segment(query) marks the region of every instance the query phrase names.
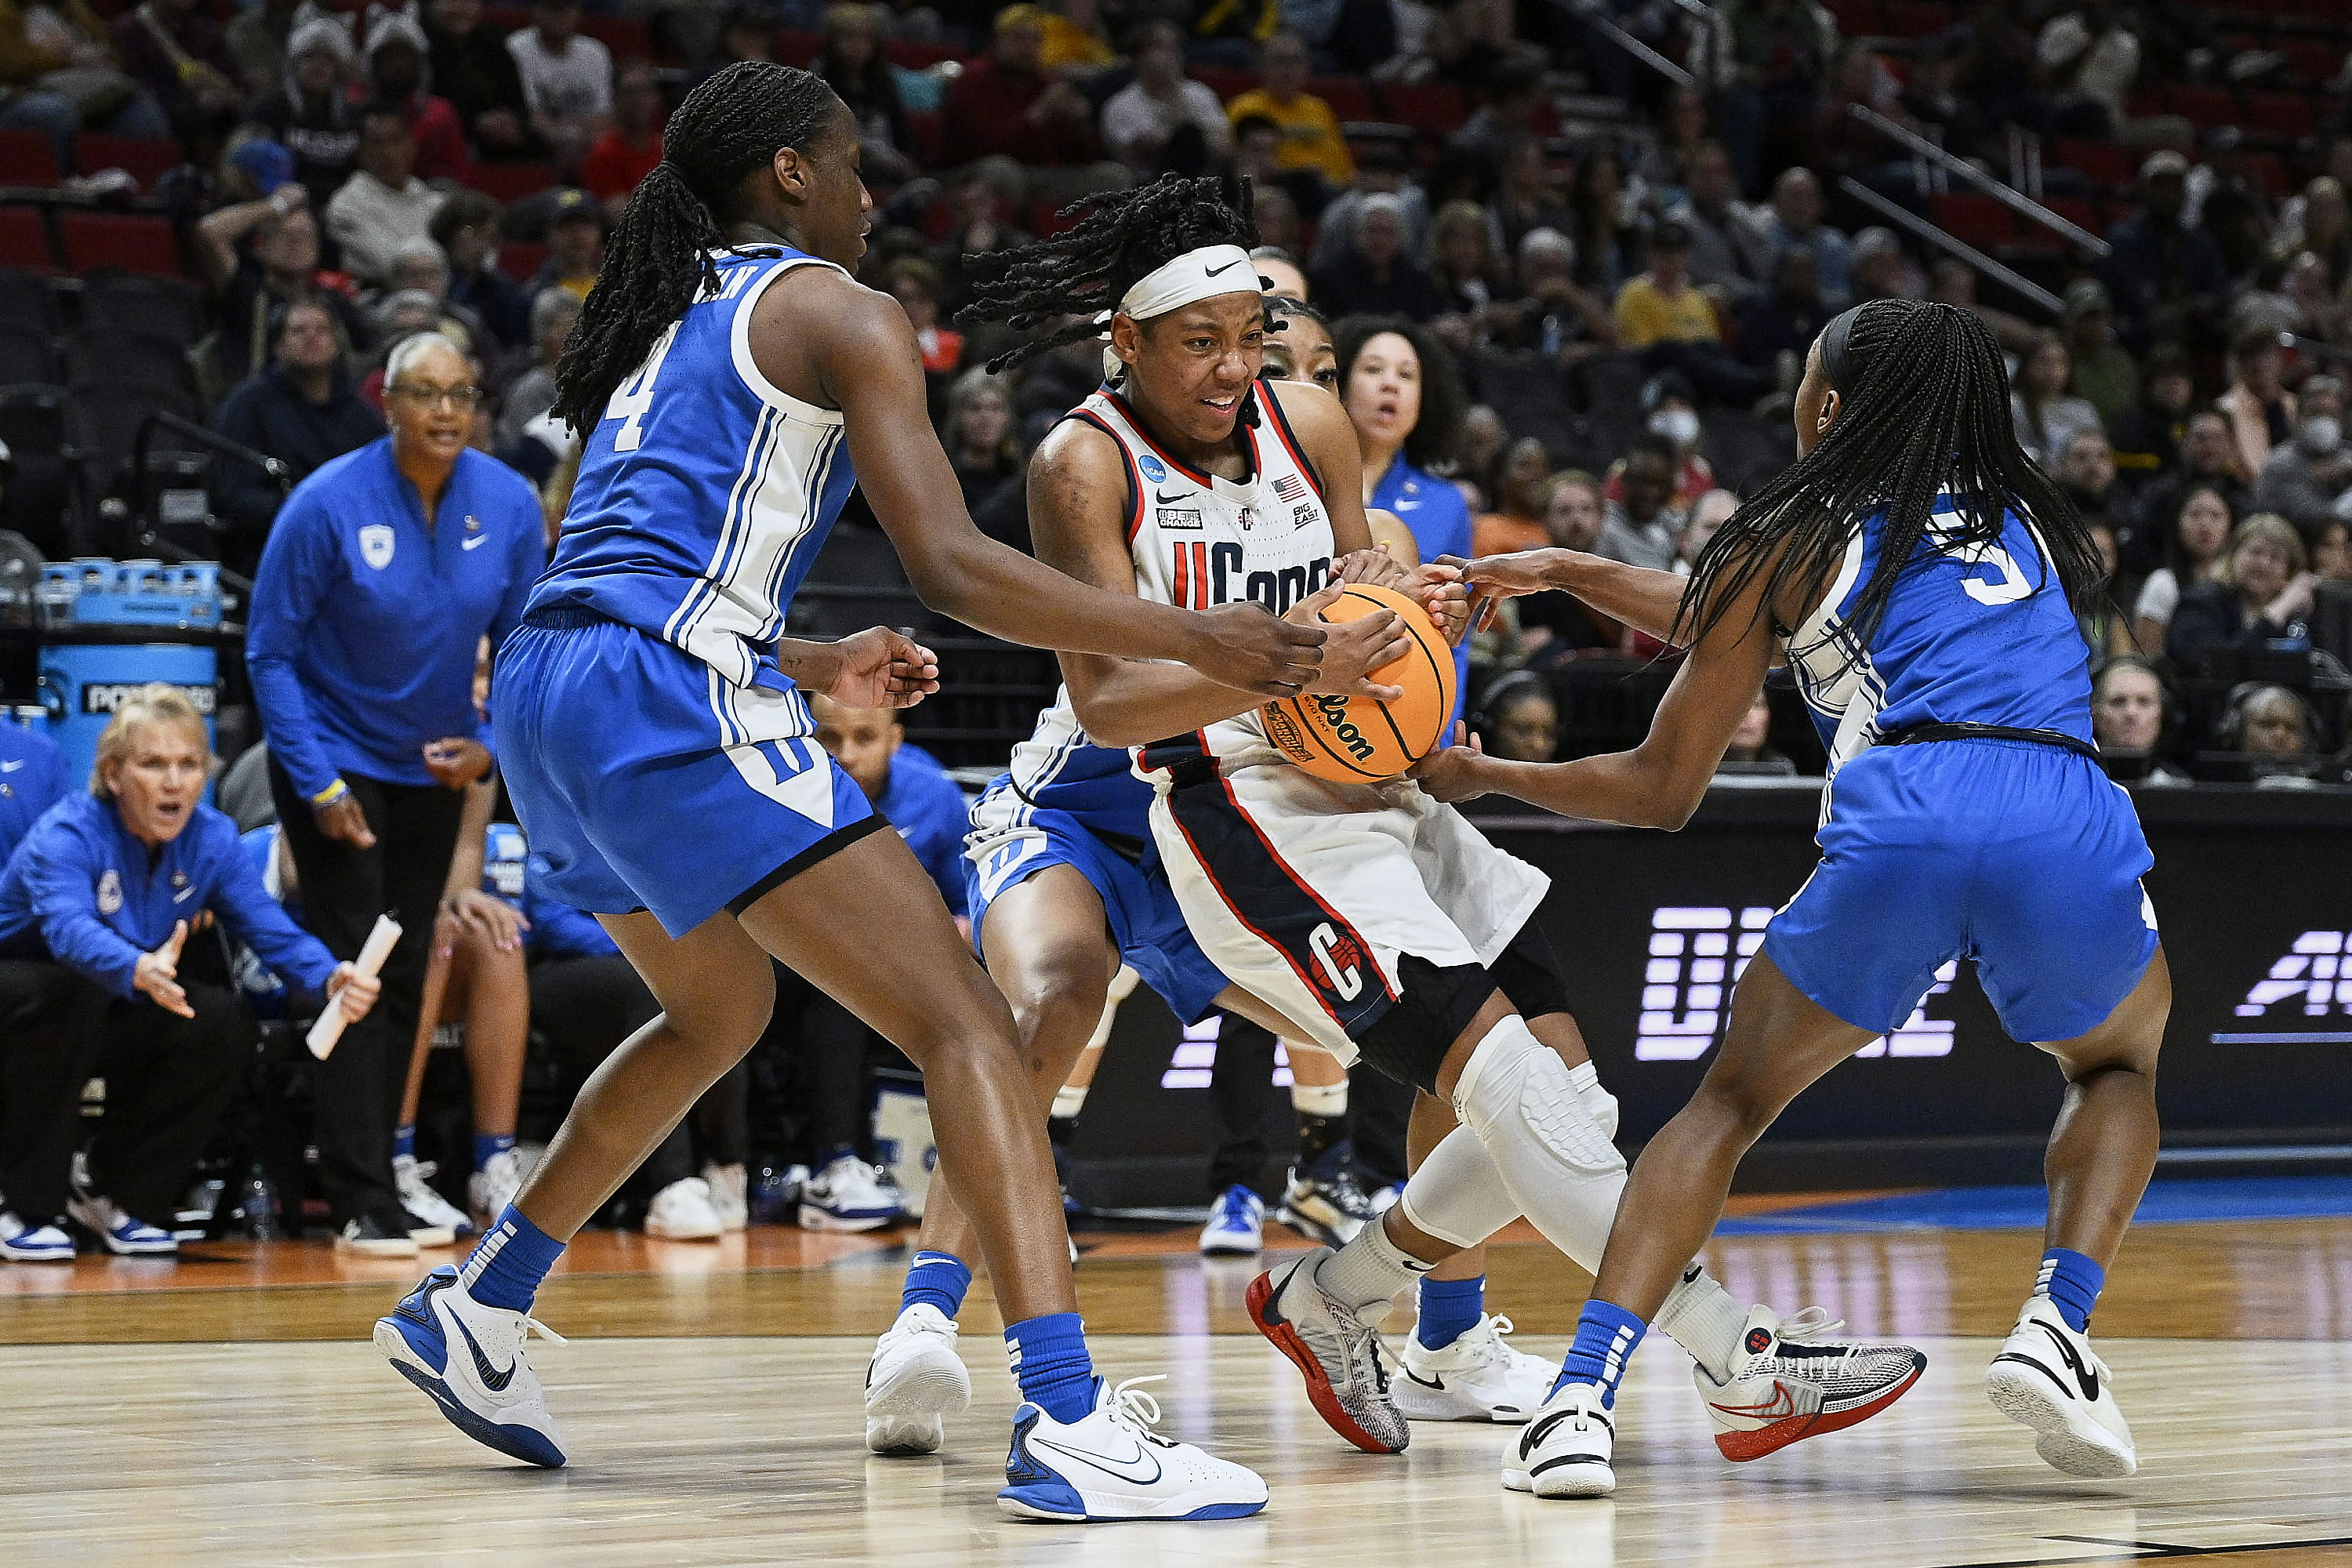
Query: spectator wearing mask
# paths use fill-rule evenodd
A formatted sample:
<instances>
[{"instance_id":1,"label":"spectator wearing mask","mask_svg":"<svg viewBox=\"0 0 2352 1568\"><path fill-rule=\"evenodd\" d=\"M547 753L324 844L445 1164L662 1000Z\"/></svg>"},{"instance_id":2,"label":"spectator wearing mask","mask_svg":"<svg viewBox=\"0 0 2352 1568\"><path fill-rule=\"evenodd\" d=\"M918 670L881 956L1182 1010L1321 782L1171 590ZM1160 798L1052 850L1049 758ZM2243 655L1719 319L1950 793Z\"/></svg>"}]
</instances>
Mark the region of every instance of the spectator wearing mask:
<instances>
[{"instance_id":1,"label":"spectator wearing mask","mask_svg":"<svg viewBox=\"0 0 2352 1568\"><path fill-rule=\"evenodd\" d=\"M2295 396L2285 389L2282 378L2284 353L2273 333L2247 333L2232 343L2230 360L2231 384L2213 405L2228 418L2240 460L2247 477L2259 476L2273 448L2290 440L2295 427L2297 406Z\"/></svg>"},{"instance_id":2,"label":"spectator wearing mask","mask_svg":"<svg viewBox=\"0 0 2352 1568\"><path fill-rule=\"evenodd\" d=\"M612 59L602 41L578 34L581 8L578 0L536 0L531 8L532 25L509 34L505 45L517 67L530 127L546 147L560 172L570 173L603 132L612 112Z\"/></svg>"},{"instance_id":3,"label":"spectator wearing mask","mask_svg":"<svg viewBox=\"0 0 2352 1568\"><path fill-rule=\"evenodd\" d=\"M2179 491L2170 515L2165 518L2158 539L2160 564L2146 577L2134 607L2133 642L2139 649L2152 651L2165 647L2170 625L2186 592L2213 577L2236 525L2233 506L2220 489L2210 484L2193 481Z\"/></svg>"},{"instance_id":4,"label":"spectator wearing mask","mask_svg":"<svg viewBox=\"0 0 2352 1568\"><path fill-rule=\"evenodd\" d=\"M499 347L512 349L536 342L530 326L530 299L522 287L496 265L500 208L496 201L480 192L463 190L449 193L436 210L428 229L429 237L448 259L449 276L445 296L447 306L470 312Z\"/></svg>"},{"instance_id":5,"label":"spectator wearing mask","mask_svg":"<svg viewBox=\"0 0 2352 1568\"><path fill-rule=\"evenodd\" d=\"M554 370L564 342L581 315L581 299L565 289L550 289L531 301L529 311L530 339L536 358L506 391L497 433L501 445L509 447L524 438L528 425L552 410L557 394Z\"/></svg>"},{"instance_id":6,"label":"spectator wearing mask","mask_svg":"<svg viewBox=\"0 0 2352 1568\"><path fill-rule=\"evenodd\" d=\"M428 0L422 23L427 44L427 66L434 89L450 102L469 139L484 159L509 160L529 156L541 149L530 129L519 68L505 45L505 33L483 20L483 0Z\"/></svg>"},{"instance_id":7,"label":"spectator wearing mask","mask_svg":"<svg viewBox=\"0 0 2352 1568\"><path fill-rule=\"evenodd\" d=\"M1284 31L1266 40L1259 51L1260 84L1227 102L1224 112L1236 129L1246 120L1261 118L1275 125L1279 138L1275 162L1283 170L1313 172L1333 190L1347 187L1355 176L1355 163L1330 103L1306 89L1311 66L1309 47L1297 33Z\"/></svg>"},{"instance_id":8,"label":"spectator wearing mask","mask_svg":"<svg viewBox=\"0 0 2352 1568\"><path fill-rule=\"evenodd\" d=\"M2191 783L2188 776L2158 760L2170 704L2162 678L2147 660L2131 654L2106 658L2094 681L2092 719L2102 763L2112 778L2135 787L2173 787Z\"/></svg>"},{"instance_id":9,"label":"spectator wearing mask","mask_svg":"<svg viewBox=\"0 0 2352 1568\"><path fill-rule=\"evenodd\" d=\"M997 493L1020 481L1022 464L1011 394L1004 381L977 365L958 376L949 393L942 444L956 472L968 514L979 517Z\"/></svg>"},{"instance_id":10,"label":"spectator wearing mask","mask_svg":"<svg viewBox=\"0 0 2352 1568\"><path fill-rule=\"evenodd\" d=\"M532 299L550 289L561 289L583 302L601 268L608 221L601 205L578 191L564 192L548 232L548 253L546 260L524 289Z\"/></svg>"},{"instance_id":11,"label":"spectator wearing mask","mask_svg":"<svg viewBox=\"0 0 2352 1568\"><path fill-rule=\"evenodd\" d=\"M583 158L579 177L581 186L607 205L607 210L616 217L630 195L662 159L662 93L651 62L635 58L619 65L614 82L612 121Z\"/></svg>"},{"instance_id":12,"label":"spectator wearing mask","mask_svg":"<svg viewBox=\"0 0 2352 1568\"><path fill-rule=\"evenodd\" d=\"M478 393L468 361L448 340L424 333L397 344L387 362L391 435L324 466L295 490L274 528L252 594L247 661L269 749L270 786L304 889L310 927L337 953L355 956L379 913L435 908L442 893L463 814L463 789L493 767L473 700L477 644L487 634L494 647L513 626L544 558L544 524L537 495L520 475L467 447ZM394 1130L418 1013L427 946L419 929L397 945L383 971L390 1002L380 1017L349 1034L318 1073L317 1140L322 1184L346 1248L397 1257L411 1244L392 1168Z\"/></svg>"},{"instance_id":13,"label":"spectator wearing mask","mask_svg":"<svg viewBox=\"0 0 2352 1568\"><path fill-rule=\"evenodd\" d=\"M285 463L296 483L332 459L382 437L384 424L379 413L358 396L331 315L318 301L305 300L280 307L267 366L232 389L215 416L214 426L223 437ZM217 460L217 502L228 536L224 542L224 563L248 576L256 570L282 496L278 482L248 462L226 457Z\"/></svg>"},{"instance_id":14,"label":"spectator wearing mask","mask_svg":"<svg viewBox=\"0 0 2352 1568\"><path fill-rule=\"evenodd\" d=\"M394 106L371 107L362 117L358 167L326 205L326 228L340 248L346 269L357 278L380 286L386 281L394 257L411 241L430 238L430 226L444 198L415 175L417 148L404 112Z\"/></svg>"},{"instance_id":15,"label":"spectator wearing mask","mask_svg":"<svg viewBox=\"0 0 2352 1568\"><path fill-rule=\"evenodd\" d=\"M1840 230L1822 222L1823 198L1820 183L1809 169L1788 168L1774 182L1769 204L1748 210L1742 230L1743 254L1751 276L1772 277L1780 256L1790 247L1810 249L1815 257L1817 286L1828 306L1841 310L1851 300L1853 283L1853 249L1849 238Z\"/></svg>"},{"instance_id":16,"label":"spectator wearing mask","mask_svg":"<svg viewBox=\"0 0 2352 1568\"><path fill-rule=\"evenodd\" d=\"M2225 648L2259 647L2291 636L2310 613L2315 584L2302 539L2285 520L2262 512L2240 524L2210 580L2184 591L2163 645L2176 668L2198 672L2207 653Z\"/></svg>"},{"instance_id":17,"label":"spectator wearing mask","mask_svg":"<svg viewBox=\"0 0 2352 1568\"><path fill-rule=\"evenodd\" d=\"M1395 314L1418 322L1435 315L1439 300L1428 272L1406 252L1406 217L1403 201L1391 194L1374 193L1365 195L1354 213L1353 239L1339 263L1318 269L1313 276L1313 297L1323 310L1335 319L1358 314Z\"/></svg>"},{"instance_id":18,"label":"spectator wearing mask","mask_svg":"<svg viewBox=\"0 0 2352 1568\"><path fill-rule=\"evenodd\" d=\"M1671 370L1651 378L1642 389L1640 406L1646 432L1671 442L1675 460L1674 486L1670 504L1678 510L1685 510L1717 486L1712 468L1698 450L1704 428L1696 411L1696 395L1686 378ZM1622 458L1612 464L1604 479L1603 496L1607 501L1622 504L1624 498L1623 477L1626 460Z\"/></svg>"},{"instance_id":19,"label":"spectator wearing mask","mask_svg":"<svg viewBox=\"0 0 2352 1568\"><path fill-rule=\"evenodd\" d=\"M2275 449L2262 468L2255 490L2254 505L2263 511L2280 514L2309 538L2326 521L2336 516L2339 500L2352 488L2352 454L2346 451L2342 436L2343 401L2342 384L2333 375L2314 375L2305 382L2298 396L2298 417L2292 440Z\"/></svg>"},{"instance_id":20,"label":"spectator wearing mask","mask_svg":"<svg viewBox=\"0 0 2352 1568\"><path fill-rule=\"evenodd\" d=\"M1523 670L1501 677L1486 692L1477 730L1487 754L1515 761L1549 763L1555 760L1558 745L1559 712L1549 683L1539 675Z\"/></svg>"},{"instance_id":21,"label":"spectator wearing mask","mask_svg":"<svg viewBox=\"0 0 2352 1568\"><path fill-rule=\"evenodd\" d=\"M1144 177L1162 172L1195 176L1225 158L1232 149L1232 126L1213 89L1185 76L1182 35L1173 24L1162 21L1143 24L1129 40L1135 79L1105 102L1101 115L1102 140L1109 152Z\"/></svg>"},{"instance_id":22,"label":"spectator wearing mask","mask_svg":"<svg viewBox=\"0 0 2352 1568\"><path fill-rule=\"evenodd\" d=\"M215 287L216 363L223 379L234 384L268 362L273 319L278 311L295 301L313 301L327 310L346 347L362 346L372 340L363 316L342 288L341 276L320 271L320 227L299 186L280 188L267 199L223 207L205 216L196 226L199 256Z\"/></svg>"},{"instance_id":23,"label":"spectator wearing mask","mask_svg":"<svg viewBox=\"0 0 2352 1568\"><path fill-rule=\"evenodd\" d=\"M996 13L987 55L970 63L945 92L942 106L942 143L957 157L1006 161L1005 175L1026 197L1065 203L1081 195L1126 184L1129 174L1116 164L1103 165L1092 104L1072 81L1046 71L1040 59L1043 36L1040 8L1031 4L1016 4Z\"/></svg>"},{"instance_id":24,"label":"spectator wearing mask","mask_svg":"<svg viewBox=\"0 0 2352 1568\"><path fill-rule=\"evenodd\" d=\"M5 863L37 820L72 788L62 752L41 732L16 722L0 720L0 863Z\"/></svg>"},{"instance_id":25,"label":"spectator wearing mask","mask_svg":"<svg viewBox=\"0 0 2352 1568\"><path fill-rule=\"evenodd\" d=\"M2055 469L2060 456L2076 434L2102 429L2097 410L2085 400L2065 392L2073 372L2065 342L2054 334L2043 333L2020 359L2011 397L2011 414L2017 439L2027 454L2046 469Z\"/></svg>"},{"instance_id":26,"label":"spectator wearing mask","mask_svg":"<svg viewBox=\"0 0 2352 1568\"><path fill-rule=\"evenodd\" d=\"M2118 429L2124 417L2139 401L2141 390L2137 362L2116 342L2112 305L2104 284L2086 278L2070 285L2064 294L2064 337L2073 365L2072 391L2094 405L2105 427L2111 433Z\"/></svg>"},{"instance_id":27,"label":"spectator wearing mask","mask_svg":"<svg viewBox=\"0 0 2352 1568\"><path fill-rule=\"evenodd\" d=\"M2210 331L2221 303L2231 291L2231 279L2212 237L2185 220L2187 160L2178 152L2163 150L2150 155L2141 168L2142 209L2112 226L2106 237L2112 250L2101 268L2126 343L2138 344L2163 339L2179 339Z\"/></svg>"},{"instance_id":28,"label":"spectator wearing mask","mask_svg":"<svg viewBox=\"0 0 2352 1568\"><path fill-rule=\"evenodd\" d=\"M415 173L424 180L464 182L471 177L471 165L464 126L457 110L447 100L429 90L426 73L429 45L424 29L408 11L378 10L366 34L362 67L371 103L396 105L404 111L418 149Z\"/></svg>"},{"instance_id":29,"label":"spectator wearing mask","mask_svg":"<svg viewBox=\"0 0 2352 1568\"><path fill-rule=\"evenodd\" d=\"M1591 552L1604 558L1654 570L1672 571L1684 515L1671 504L1675 489L1675 454L1673 443L1664 437L1645 433L1636 438L1623 461L1622 479L1623 500L1608 505L1604 525Z\"/></svg>"},{"instance_id":30,"label":"spectator wearing mask","mask_svg":"<svg viewBox=\"0 0 2352 1568\"><path fill-rule=\"evenodd\" d=\"M353 96L356 61L347 17L310 13L289 35L282 81L257 100L247 119L295 155L297 173L315 207L323 208L357 164L361 113Z\"/></svg>"},{"instance_id":31,"label":"spectator wearing mask","mask_svg":"<svg viewBox=\"0 0 2352 1568\"><path fill-rule=\"evenodd\" d=\"M177 1242L150 1219L170 1220L192 1164L203 1151L258 1043L254 1016L233 990L178 975L183 948L194 925L207 911L299 988L363 1022L380 987L290 923L260 887L228 817L200 802L212 765L204 719L178 688L148 685L118 708L100 738L88 794L65 795L26 836L0 877L0 1257L25 1261L71 1261L72 1243L48 1222L68 1210L116 1255L172 1255ZM97 1074L107 1079L106 1113L88 1154L86 1180L72 1180L84 1083Z\"/></svg>"},{"instance_id":32,"label":"spectator wearing mask","mask_svg":"<svg viewBox=\"0 0 2352 1568\"><path fill-rule=\"evenodd\" d=\"M159 106L184 145L198 162L209 163L213 148L232 126L247 98L221 29L198 0L147 0L113 20L111 41L122 71Z\"/></svg>"}]
</instances>

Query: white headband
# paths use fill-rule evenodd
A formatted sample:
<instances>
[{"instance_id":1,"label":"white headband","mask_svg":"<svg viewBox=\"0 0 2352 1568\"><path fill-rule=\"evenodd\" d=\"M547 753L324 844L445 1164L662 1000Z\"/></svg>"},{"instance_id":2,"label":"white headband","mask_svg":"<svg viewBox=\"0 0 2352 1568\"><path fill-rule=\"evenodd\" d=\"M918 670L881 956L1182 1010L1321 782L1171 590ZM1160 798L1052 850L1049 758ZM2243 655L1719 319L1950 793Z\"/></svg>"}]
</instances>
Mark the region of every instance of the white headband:
<instances>
[{"instance_id":1,"label":"white headband","mask_svg":"<svg viewBox=\"0 0 2352 1568\"><path fill-rule=\"evenodd\" d=\"M1221 245L1193 249L1173 258L1134 284L1122 297L1118 310L1141 321L1206 299L1234 292L1259 293L1260 284L1252 257L1239 246ZM1125 367L1108 346L1102 351L1105 379L1116 381ZM1098 320L1107 333L1111 312L1105 312Z\"/></svg>"}]
</instances>

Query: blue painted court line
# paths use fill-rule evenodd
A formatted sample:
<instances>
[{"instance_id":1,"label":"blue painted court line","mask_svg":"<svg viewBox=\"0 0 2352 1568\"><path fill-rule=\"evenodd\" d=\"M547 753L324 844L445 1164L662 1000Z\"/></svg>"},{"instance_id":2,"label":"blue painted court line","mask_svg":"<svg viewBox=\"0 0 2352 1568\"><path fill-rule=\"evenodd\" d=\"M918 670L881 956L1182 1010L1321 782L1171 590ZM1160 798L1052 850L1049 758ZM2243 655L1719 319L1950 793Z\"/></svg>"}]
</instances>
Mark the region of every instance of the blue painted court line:
<instances>
[{"instance_id":1,"label":"blue painted court line","mask_svg":"<svg viewBox=\"0 0 2352 1568\"><path fill-rule=\"evenodd\" d=\"M2040 1185L1944 1189L1832 1204L1723 1220L1717 1230L1725 1235L1828 1234L1885 1230L2039 1228L2046 1218L2046 1194ZM2352 1175L2158 1181L2150 1186L2136 1217L2139 1224L2215 1222L2352 1216Z\"/></svg>"}]
</instances>

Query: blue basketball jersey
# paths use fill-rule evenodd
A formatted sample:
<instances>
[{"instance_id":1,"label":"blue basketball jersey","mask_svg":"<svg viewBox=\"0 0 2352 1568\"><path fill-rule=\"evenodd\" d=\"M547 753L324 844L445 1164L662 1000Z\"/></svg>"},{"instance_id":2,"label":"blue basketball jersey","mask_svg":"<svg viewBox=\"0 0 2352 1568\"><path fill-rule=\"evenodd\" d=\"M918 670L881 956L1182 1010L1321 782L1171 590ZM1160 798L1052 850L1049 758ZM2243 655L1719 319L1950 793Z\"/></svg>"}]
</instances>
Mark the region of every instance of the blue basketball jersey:
<instances>
[{"instance_id":1,"label":"blue basketball jersey","mask_svg":"<svg viewBox=\"0 0 2352 1568\"><path fill-rule=\"evenodd\" d=\"M563 530L526 612L575 605L668 642L701 660L732 687L792 690L772 657L791 598L814 561L855 481L839 411L804 404L769 384L753 361L748 335L754 304L766 289L800 268L833 265L781 246L716 254L719 284L656 339L644 363L617 387L587 438ZM794 735L814 732L796 694Z\"/></svg>"},{"instance_id":2,"label":"blue basketball jersey","mask_svg":"<svg viewBox=\"0 0 2352 1568\"><path fill-rule=\"evenodd\" d=\"M1896 581L1880 623L1864 642L1846 619L1876 565L1886 515L1874 512L1858 525L1828 594L1789 637L1790 664L1829 753L1831 774L1885 734L1923 723L1975 723L2054 731L2088 742L2091 738L2089 650L2037 529L2012 510L2004 514L2000 543L1955 545L1933 531L1919 542ZM1948 495L1937 503L1937 519L1955 515Z\"/></svg>"}]
</instances>

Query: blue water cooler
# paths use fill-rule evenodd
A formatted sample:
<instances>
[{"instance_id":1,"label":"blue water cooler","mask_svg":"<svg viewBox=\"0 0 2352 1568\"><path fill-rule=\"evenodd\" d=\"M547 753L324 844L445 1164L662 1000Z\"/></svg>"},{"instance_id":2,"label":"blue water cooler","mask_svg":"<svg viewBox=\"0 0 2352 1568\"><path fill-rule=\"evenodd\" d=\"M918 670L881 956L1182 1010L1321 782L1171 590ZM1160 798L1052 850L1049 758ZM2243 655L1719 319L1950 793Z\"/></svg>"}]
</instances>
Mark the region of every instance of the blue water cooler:
<instances>
[{"instance_id":1,"label":"blue water cooler","mask_svg":"<svg viewBox=\"0 0 2352 1568\"><path fill-rule=\"evenodd\" d=\"M37 608L41 638L37 679L49 736L64 752L70 778L87 779L94 763L98 740L118 707L152 681L180 687L205 720L209 742L218 692L217 646L222 618L217 565L84 558L45 566Z\"/></svg>"}]
</instances>

